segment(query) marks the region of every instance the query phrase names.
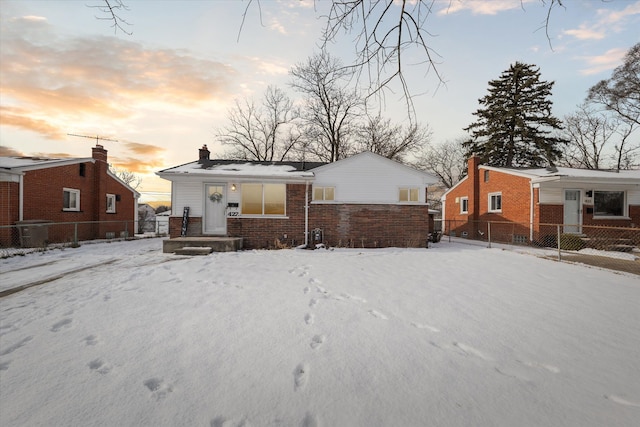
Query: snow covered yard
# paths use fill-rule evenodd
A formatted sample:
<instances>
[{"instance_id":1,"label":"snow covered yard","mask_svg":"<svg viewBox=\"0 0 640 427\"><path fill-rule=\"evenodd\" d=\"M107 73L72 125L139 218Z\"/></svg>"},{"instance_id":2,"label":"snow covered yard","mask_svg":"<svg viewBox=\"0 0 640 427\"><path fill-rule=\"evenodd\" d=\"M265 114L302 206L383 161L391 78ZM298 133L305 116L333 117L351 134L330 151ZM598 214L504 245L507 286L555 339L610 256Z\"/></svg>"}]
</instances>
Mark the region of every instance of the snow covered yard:
<instances>
[{"instance_id":1,"label":"snow covered yard","mask_svg":"<svg viewBox=\"0 0 640 427\"><path fill-rule=\"evenodd\" d=\"M248 251L189 258L161 253L161 239L103 243L0 260L0 290L60 275L57 280L0 298L0 426L215 426L637 426L640 415L640 280L635 276L546 260L528 254L443 242L426 249Z\"/></svg>"}]
</instances>

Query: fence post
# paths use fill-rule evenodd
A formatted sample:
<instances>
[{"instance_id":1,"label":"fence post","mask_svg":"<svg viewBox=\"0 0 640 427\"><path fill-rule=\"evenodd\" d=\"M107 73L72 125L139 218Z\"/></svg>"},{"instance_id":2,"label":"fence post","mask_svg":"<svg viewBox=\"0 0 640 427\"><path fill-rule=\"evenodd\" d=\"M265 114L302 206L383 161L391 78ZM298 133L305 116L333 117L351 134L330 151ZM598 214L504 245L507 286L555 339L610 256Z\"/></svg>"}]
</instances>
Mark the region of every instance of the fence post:
<instances>
[{"instance_id":1,"label":"fence post","mask_svg":"<svg viewBox=\"0 0 640 427\"><path fill-rule=\"evenodd\" d=\"M74 224L74 245L78 245L78 224L76 221Z\"/></svg>"},{"instance_id":2,"label":"fence post","mask_svg":"<svg viewBox=\"0 0 640 427\"><path fill-rule=\"evenodd\" d=\"M128 239L129 238L128 229L128 221L124 221L125 227L125 239Z\"/></svg>"},{"instance_id":3,"label":"fence post","mask_svg":"<svg viewBox=\"0 0 640 427\"><path fill-rule=\"evenodd\" d=\"M491 222L488 221L487 224L487 232L488 244L488 248L491 248Z\"/></svg>"},{"instance_id":4,"label":"fence post","mask_svg":"<svg viewBox=\"0 0 640 427\"><path fill-rule=\"evenodd\" d=\"M561 237L560 224L558 224L557 227L557 241L558 257L558 261L560 261L562 260L561 253Z\"/></svg>"}]
</instances>

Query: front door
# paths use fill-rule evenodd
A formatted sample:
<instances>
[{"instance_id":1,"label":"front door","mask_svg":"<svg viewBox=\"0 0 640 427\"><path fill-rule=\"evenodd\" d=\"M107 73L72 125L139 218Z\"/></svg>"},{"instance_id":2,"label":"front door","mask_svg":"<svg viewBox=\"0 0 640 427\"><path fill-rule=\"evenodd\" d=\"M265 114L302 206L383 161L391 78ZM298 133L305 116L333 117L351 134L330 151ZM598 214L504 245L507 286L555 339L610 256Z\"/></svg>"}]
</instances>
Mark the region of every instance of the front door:
<instances>
[{"instance_id":1,"label":"front door","mask_svg":"<svg viewBox=\"0 0 640 427\"><path fill-rule=\"evenodd\" d=\"M564 213L563 217L564 227L564 233L581 233L581 209L580 190L564 190Z\"/></svg>"},{"instance_id":2,"label":"front door","mask_svg":"<svg viewBox=\"0 0 640 427\"><path fill-rule=\"evenodd\" d=\"M203 224L205 234L211 234L226 235L226 198L225 185L221 184L205 184L205 216Z\"/></svg>"}]
</instances>

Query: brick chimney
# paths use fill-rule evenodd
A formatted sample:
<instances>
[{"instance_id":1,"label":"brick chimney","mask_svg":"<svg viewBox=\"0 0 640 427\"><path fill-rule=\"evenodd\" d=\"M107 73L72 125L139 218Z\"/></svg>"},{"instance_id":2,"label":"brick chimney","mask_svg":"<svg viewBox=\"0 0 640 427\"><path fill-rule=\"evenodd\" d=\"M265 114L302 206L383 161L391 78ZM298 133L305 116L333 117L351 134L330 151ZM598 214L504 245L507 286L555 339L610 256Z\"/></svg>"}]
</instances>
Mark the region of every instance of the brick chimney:
<instances>
[{"instance_id":1,"label":"brick chimney","mask_svg":"<svg viewBox=\"0 0 640 427\"><path fill-rule=\"evenodd\" d=\"M468 160L467 172L472 188L471 194L469 196L469 213L468 218L476 222L479 218L480 208L480 173L479 169L481 158L474 153Z\"/></svg>"},{"instance_id":2,"label":"brick chimney","mask_svg":"<svg viewBox=\"0 0 640 427\"><path fill-rule=\"evenodd\" d=\"M96 146L92 148L92 158L107 163L107 151L102 145L96 144Z\"/></svg>"},{"instance_id":3,"label":"brick chimney","mask_svg":"<svg viewBox=\"0 0 640 427\"><path fill-rule=\"evenodd\" d=\"M200 150L199 148L199 161L208 160L210 160L210 152L208 149L206 144L204 144Z\"/></svg>"}]
</instances>

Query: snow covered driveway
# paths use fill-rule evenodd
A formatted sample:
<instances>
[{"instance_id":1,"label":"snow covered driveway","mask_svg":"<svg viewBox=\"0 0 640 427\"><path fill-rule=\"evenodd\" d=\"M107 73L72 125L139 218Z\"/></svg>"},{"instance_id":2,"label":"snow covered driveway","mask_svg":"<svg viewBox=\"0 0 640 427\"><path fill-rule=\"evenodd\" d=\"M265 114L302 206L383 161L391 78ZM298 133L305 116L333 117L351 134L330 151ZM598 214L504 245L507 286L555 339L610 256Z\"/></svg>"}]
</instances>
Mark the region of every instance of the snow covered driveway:
<instances>
[{"instance_id":1,"label":"snow covered driveway","mask_svg":"<svg viewBox=\"0 0 640 427\"><path fill-rule=\"evenodd\" d=\"M162 253L159 239L91 245L0 260L0 288L37 281L67 272L62 278L0 298L0 426L179 426L637 426L640 418L640 280L635 276L546 260L524 254L444 242L427 249L249 251L188 258Z\"/></svg>"}]
</instances>

